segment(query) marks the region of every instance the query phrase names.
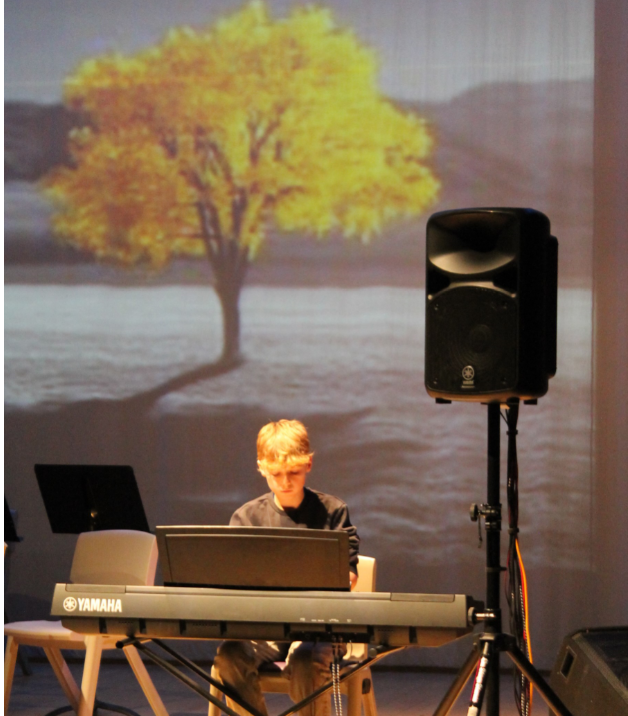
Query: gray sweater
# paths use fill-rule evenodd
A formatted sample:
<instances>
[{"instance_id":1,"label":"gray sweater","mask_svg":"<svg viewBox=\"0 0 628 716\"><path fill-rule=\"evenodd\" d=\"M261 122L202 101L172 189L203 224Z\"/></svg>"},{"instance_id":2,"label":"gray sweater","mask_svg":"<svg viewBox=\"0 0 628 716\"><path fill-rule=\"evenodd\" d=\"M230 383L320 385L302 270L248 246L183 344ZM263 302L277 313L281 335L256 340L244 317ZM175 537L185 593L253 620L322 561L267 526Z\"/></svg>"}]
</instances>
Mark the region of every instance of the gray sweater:
<instances>
[{"instance_id":1,"label":"gray sweater","mask_svg":"<svg viewBox=\"0 0 628 716\"><path fill-rule=\"evenodd\" d=\"M351 522L347 505L337 497L305 487L305 497L298 508L281 509L276 505L272 491L246 503L233 513L229 525L279 527L339 530L343 530L349 534L350 570L357 574L358 549L360 540L355 527Z\"/></svg>"}]
</instances>

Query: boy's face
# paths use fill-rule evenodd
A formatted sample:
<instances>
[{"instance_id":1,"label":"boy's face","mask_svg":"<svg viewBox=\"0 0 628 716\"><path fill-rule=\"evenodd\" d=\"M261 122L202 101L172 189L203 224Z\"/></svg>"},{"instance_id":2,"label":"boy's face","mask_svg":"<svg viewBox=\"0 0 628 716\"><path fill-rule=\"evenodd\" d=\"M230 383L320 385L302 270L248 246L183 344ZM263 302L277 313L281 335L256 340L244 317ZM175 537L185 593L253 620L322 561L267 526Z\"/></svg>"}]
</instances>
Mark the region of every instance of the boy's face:
<instances>
[{"instance_id":1,"label":"boy's face","mask_svg":"<svg viewBox=\"0 0 628 716\"><path fill-rule=\"evenodd\" d=\"M285 465L262 470L262 474L267 480L269 487L273 493L276 504L283 509L288 508L295 508L299 506L303 500L304 496L304 488L307 476L312 466L311 457L308 463L298 465Z\"/></svg>"}]
</instances>

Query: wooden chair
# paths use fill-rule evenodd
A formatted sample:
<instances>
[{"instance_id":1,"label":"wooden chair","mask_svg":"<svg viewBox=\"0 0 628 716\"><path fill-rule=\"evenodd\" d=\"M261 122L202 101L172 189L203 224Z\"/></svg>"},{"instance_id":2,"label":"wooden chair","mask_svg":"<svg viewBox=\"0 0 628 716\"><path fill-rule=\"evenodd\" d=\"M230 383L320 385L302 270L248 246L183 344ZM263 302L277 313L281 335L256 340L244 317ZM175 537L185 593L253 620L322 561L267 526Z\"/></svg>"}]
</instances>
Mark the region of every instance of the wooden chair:
<instances>
[{"instance_id":1,"label":"wooden chair","mask_svg":"<svg viewBox=\"0 0 628 716\"><path fill-rule=\"evenodd\" d=\"M4 710L7 715L18 649L21 644L42 647L74 711L80 716L92 716L94 709L97 683L102 651L115 648L120 636L110 635L83 635L64 628L60 621L43 621L12 622L5 625L4 632L7 638L4 681ZM157 561L156 537L148 533L128 530L107 530L80 534L76 545L69 582L84 584L153 585ZM135 647L126 647L124 652L156 716L169 716ZM77 685L61 653L62 649L86 650L81 689ZM109 708L109 705L101 704L100 708Z\"/></svg>"},{"instance_id":2,"label":"wooden chair","mask_svg":"<svg viewBox=\"0 0 628 716\"><path fill-rule=\"evenodd\" d=\"M16 655L17 663L19 663L20 667L24 676L31 676L33 672L27 657L23 652L18 650ZM10 619L5 608L4 613L4 624L9 623ZM4 542L4 555L6 560L7 551L8 547L7 542Z\"/></svg>"},{"instance_id":3,"label":"wooden chair","mask_svg":"<svg viewBox=\"0 0 628 716\"><path fill-rule=\"evenodd\" d=\"M341 692L348 696L347 707L347 716L360 716L363 708L365 716L377 716L377 712L371 670L367 666L354 676L343 681L341 685ZM370 557L360 556L358 563L359 579L353 591L370 592L375 591L376 577L376 560ZM263 693L289 693L289 680L281 675L282 663L279 668L269 671L260 670L260 684ZM361 660L366 657L367 646L363 644L355 644L351 646L350 657ZM210 702L208 716L220 716L220 709ZM222 696L221 692L212 686L209 693L218 698ZM214 679L221 680L218 671L212 666L211 675Z\"/></svg>"}]
</instances>

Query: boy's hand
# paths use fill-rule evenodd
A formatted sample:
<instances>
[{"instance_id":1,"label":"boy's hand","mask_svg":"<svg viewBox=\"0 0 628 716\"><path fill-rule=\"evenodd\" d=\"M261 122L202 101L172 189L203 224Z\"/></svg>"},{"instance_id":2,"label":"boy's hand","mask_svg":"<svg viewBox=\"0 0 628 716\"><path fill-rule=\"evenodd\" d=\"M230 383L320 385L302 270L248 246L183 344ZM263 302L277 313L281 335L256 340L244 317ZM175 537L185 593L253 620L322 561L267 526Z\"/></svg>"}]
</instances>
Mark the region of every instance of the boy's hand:
<instances>
[{"instance_id":1,"label":"boy's hand","mask_svg":"<svg viewBox=\"0 0 628 716\"><path fill-rule=\"evenodd\" d=\"M357 584L358 578L358 577L355 573L351 572L350 573L350 586L351 590L353 590Z\"/></svg>"}]
</instances>

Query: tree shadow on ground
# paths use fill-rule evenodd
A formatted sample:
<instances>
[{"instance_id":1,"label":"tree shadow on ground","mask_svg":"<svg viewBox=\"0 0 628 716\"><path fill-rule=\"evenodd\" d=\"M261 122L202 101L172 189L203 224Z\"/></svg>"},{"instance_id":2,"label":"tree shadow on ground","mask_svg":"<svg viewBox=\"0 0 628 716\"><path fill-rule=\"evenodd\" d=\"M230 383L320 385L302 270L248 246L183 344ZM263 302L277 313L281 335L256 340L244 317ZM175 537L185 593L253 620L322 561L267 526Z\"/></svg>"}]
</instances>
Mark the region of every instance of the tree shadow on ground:
<instances>
[{"instance_id":1,"label":"tree shadow on ground","mask_svg":"<svg viewBox=\"0 0 628 716\"><path fill-rule=\"evenodd\" d=\"M268 489L256 469L256 439L260 427L270 421L285 417L301 417L307 425L321 463L319 473L342 474L345 485L359 478L341 456L335 456L340 465L331 466L325 454L333 438L355 430L355 425L364 417L364 410L316 414L308 412L306 403L300 416L277 415L277 411L258 404L240 403L201 406L192 411L154 410L157 401L168 394L234 370L243 364L243 360L207 364L181 374L145 391L122 399L98 398L55 405L36 406L25 408L5 407L5 454L6 488L37 504L42 502L34 479L33 464L38 463L74 464L124 464L133 466L150 523L157 524L173 520L220 524L229 519L234 508Z\"/></svg>"},{"instance_id":2,"label":"tree shadow on ground","mask_svg":"<svg viewBox=\"0 0 628 716\"><path fill-rule=\"evenodd\" d=\"M195 383L223 375L241 367L245 362L243 356L240 355L228 358L221 358L214 362L203 365L185 372L145 391L136 394L126 400L139 406L144 405L148 406L166 395L183 389Z\"/></svg>"}]
</instances>

